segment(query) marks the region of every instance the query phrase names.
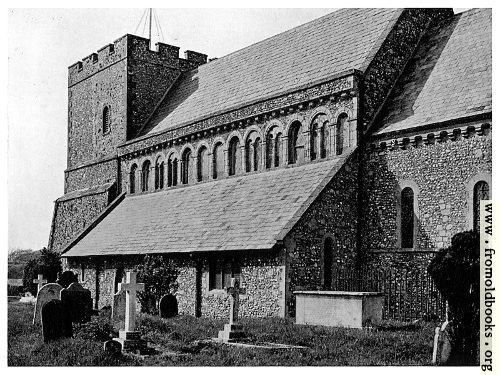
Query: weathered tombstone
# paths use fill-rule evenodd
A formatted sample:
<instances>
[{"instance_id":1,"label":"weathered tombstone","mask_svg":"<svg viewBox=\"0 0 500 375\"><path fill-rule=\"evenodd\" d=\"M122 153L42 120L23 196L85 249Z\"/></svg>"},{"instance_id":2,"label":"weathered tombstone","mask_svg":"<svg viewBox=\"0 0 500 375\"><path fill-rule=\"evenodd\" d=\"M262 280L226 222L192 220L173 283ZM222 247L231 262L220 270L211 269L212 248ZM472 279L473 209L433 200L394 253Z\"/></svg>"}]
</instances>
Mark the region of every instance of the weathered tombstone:
<instances>
[{"instance_id":1,"label":"weathered tombstone","mask_svg":"<svg viewBox=\"0 0 500 375\"><path fill-rule=\"evenodd\" d=\"M43 285L47 283L47 280L45 279L43 279L43 275L42 274L38 274L38 278L37 279L33 279L33 283L38 284L37 287L37 292L39 292Z\"/></svg>"},{"instance_id":2,"label":"weathered tombstone","mask_svg":"<svg viewBox=\"0 0 500 375\"><path fill-rule=\"evenodd\" d=\"M119 290L113 297L113 302L111 314L111 318L116 329L120 330L124 330L124 325L126 305L126 290Z\"/></svg>"},{"instance_id":3,"label":"weathered tombstone","mask_svg":"<svg viewBox=\"0 0 500 375\"><path fill-rule=\"evenodd\" d=\"M448 362L451 352L451 346L450 335L451 325L449 321L445 321L441 327L436 327L435 332L433 354L432 363L442 364L446 364Z\"/></svg>"},{"instance_id":4,"label":"weathered tombstone","mask_svg":"<svg viewBox=\"0 0 500 375\"><path fill-rule=\"evenodd\" d=\"M44 304L41 311L42 321L42 329L44 342L55 340L62 338L72 337L72 324L67 313L64 308L63 303L59 300L51 300Z\"/></svg>"},{"instance_id":5,"label":"weathered tombstone","mask_svg":"<svg viewBox=\"0 0 500 375\"><path fill-rule=\"evenodd\" d=\"M50 301L55 300L60 300L60 293L62 288L59 284L55 283L48 283L43 286L38 292L35 306L33 321L33 325L41 322L41 311L44 304Z\"/></svg>"},{"instance_id":6,"label":"weathered tombstone","mask_svg":"<svg viewBox=\"0 0 500 375\"><path fill-rule=\"evenodd\" d=\"M105 351L113 355L116 355L121 353L122 347L121 343L115 340L109 340L104 343L104 351Z\"/></svg>"},{"instance_id":7,"label":"weathered tombstone","mask_svg":"<svg viewBox=\"0 0 500 375\"><path fill-rule=\"evenodd\" d=\"M62 286L64 288L68 288L72 283L77 282L78 282L78 275L75 274L71 271L67 270L62 273L56 282Z\"/></svg>"},{"instance_id":8,"label":"weathered tombstone","mask_svg":"<svg viewBox=\"0 0 500 375\"><path fill-rule=\"evenodd\" d=\"M60 298L64 308L72 322L84 323L91 321L92 309L92 299L90 290L84 288L77 282L73 282L65 289L61 289Z\"/></svg>"},{"instance_id":9,"label":"weathered tombstone","mask_svg":"<svg viewBox=\"0 0 500 375\"><path fill-rule=\"evenodd\" d=\"M237 324L239 308L239 294L246 294L246 288L239 288L239 282L235 278L231 278L231 286L226 289L229 296L230 302L230 309L229 324L224 324L224 330L219 332L218 336L218 340L225 342L231 342L245 337L245 334L242 329L241 325Z\"/></svg>"},{"instance_id":10,"label":"weathered tombstone","mask_svg":"<svg viewBox=\"0 0 500 375\"><path fill-rule=\"evenodd\" d=\"M140 338L140 332L135 330L136 316L136 295L138 291L144 291L144 283L136 283L136 272L127 272L126 277L126 283L119 283L119 291L126 291L125 329L119 331L119 338L115 339L117 341L121 344L124 351L135 351L146 352L148 351L147 342Z\"/></svg>"},{"instance_id":11,"label":"weathered tombstone","mask_svg":"<svg viewBox=\"0 0 500 375\"><path fill-rule=\"evenodd\" d=\"M160 317L163 318L170 318L178 315L178 305L176 297L173 295L169 294L164 296L160 299L159 307Z\"/></svg>"}]
</instances>

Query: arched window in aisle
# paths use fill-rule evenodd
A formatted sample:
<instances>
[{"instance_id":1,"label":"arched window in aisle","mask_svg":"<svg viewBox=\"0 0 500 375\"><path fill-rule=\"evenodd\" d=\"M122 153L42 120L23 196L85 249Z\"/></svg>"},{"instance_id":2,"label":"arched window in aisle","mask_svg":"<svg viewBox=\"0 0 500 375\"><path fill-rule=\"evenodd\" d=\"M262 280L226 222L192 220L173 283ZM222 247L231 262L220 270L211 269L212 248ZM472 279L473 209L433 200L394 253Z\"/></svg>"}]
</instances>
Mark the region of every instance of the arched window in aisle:
<instances>
[{"instance_id":1,"label":"arched window in aisle","mask_svg":"<svg viewBox=\"0 0 500 375\"><path fill-rule=\"evenodd\" d=\"M345 128L347 125L348 115L345 113L343 113L338 116L337 120L336 129L336 136L335 134L336 142L336 155L340 155L343 153L344 149L344 143L345 141L344 136L344 132Z\"/></svg>"},{"instance_id":2,"label":"arched window in aisle","mask_svg":"<svg viewBox=\"0 0 500 375\"><path fill-rule=\"evenodd\" d=\"M409 187L405 187L401 192L401 248L414 248L414 219L415 215L414 198L414 191Z\"/></svg>"},{"instance_id":3,"label":"arched window in aisle","mask_svg":"<svg viewBox=\"0 0 500 375\"><path fill-rule=\"evenodd\" d=\"M333 263L333 241L331 237L327 237L324 242L323 251L323 286L325 290L331 290L332 286L332 281L333 269L332 271Z\"/></svg>"}]
</instances>

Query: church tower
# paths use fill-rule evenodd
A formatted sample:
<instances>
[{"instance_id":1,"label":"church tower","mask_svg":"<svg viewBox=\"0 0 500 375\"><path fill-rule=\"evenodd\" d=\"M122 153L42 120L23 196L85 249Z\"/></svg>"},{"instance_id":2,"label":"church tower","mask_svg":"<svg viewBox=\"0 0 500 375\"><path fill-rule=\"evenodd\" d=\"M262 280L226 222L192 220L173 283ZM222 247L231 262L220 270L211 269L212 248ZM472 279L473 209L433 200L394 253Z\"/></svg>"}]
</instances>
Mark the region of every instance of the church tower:
<instances>
[{"instance_id":1,"label":"church tower","mask_svg":"<svg viewBox=\"0 0 500 375\"><path fill-rule=\"evenodd\" d=\"M185 51L185 58L179 58L179 47L156 42L156 50L150 50L150 39L128 34L68 67L68 134L67 167L65 174L64 195L56 200L49 244L49 248L60 250L98 216L120 193L120 165L118 151L118 146L140 135L140 130L159 102L182 73L194 69L207 62L207 56L193 51Z\"/></svg>"}]
</instances>

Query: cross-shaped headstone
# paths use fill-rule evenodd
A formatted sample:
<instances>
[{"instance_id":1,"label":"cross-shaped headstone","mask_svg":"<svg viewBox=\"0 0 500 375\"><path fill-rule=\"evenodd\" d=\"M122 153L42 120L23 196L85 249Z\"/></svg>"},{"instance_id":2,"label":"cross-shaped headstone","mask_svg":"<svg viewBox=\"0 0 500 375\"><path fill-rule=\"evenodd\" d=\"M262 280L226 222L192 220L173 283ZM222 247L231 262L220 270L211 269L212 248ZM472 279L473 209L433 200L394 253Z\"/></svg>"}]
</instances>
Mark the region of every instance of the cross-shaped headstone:
<instances>
[{"instance_id":1,"label":"cross-shaped headstone","mask_svg":"<svg viewBox=\"0 0 500 375\"><path fill-rule=\"evenodd\" d=\"M38 274L38 278L37 279L33 279L33 283L38 284L37 289L37 293L41 289L43 285L47 283L47 280L45 279L43 279L43 275L42 274Z\"/></svg>"},{"instance_id":2,"label":"cross-shaped headstone","mask_svg":"<svg viewBox=\"0 0 500 375\"><path fill-rule=\"evenodd\" d=\"M235 278L231 278L231 282L230 286L226 289L228 294L230 298L230 320L229 324L233 324L238 321L239 301L239 294L246 294L246 288L239 288L239 282Z\"/></svg>"},{"instance_id":3,"label":"cross-shaped headstone","mask_svg":"<svg viewBox=\"0 0 500 375\"><path fill-rule=\"evenodd\" d=\"M119 291L126 291L126 299L125 322L125 332L131 332L135 331L136 309L136 293L144 290L144 283L136 283L136 272L127 272L126 277L126 283L119 283Z\"/></svg>"}]
</instances>

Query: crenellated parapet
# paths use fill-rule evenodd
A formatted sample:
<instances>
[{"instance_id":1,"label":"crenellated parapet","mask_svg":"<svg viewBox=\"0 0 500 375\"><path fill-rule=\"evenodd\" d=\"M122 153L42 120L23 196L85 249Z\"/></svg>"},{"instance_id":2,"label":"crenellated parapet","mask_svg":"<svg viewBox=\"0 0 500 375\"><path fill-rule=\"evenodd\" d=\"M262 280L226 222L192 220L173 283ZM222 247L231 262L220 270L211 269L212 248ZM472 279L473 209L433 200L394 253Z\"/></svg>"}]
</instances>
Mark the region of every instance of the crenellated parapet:
<instances>
[{"instance_id":1,"label":"crenellated parapet","mask_svg":"<svg viewBox=\"0 0 500 375\"><path fill-rule=\"evenodd\" d=\"M155 43L155 51L149 48L149 39L129 34L127 34L111 43L105 46L72 65L68 69L68 85L69 87L114 64L126 58L141 60L154 64L159 64L183 71L191 70L207 62L207 55L189 50L185 51L184 58L179 57L179 47L163 43Z\"/></svg>"}]
</instances>

